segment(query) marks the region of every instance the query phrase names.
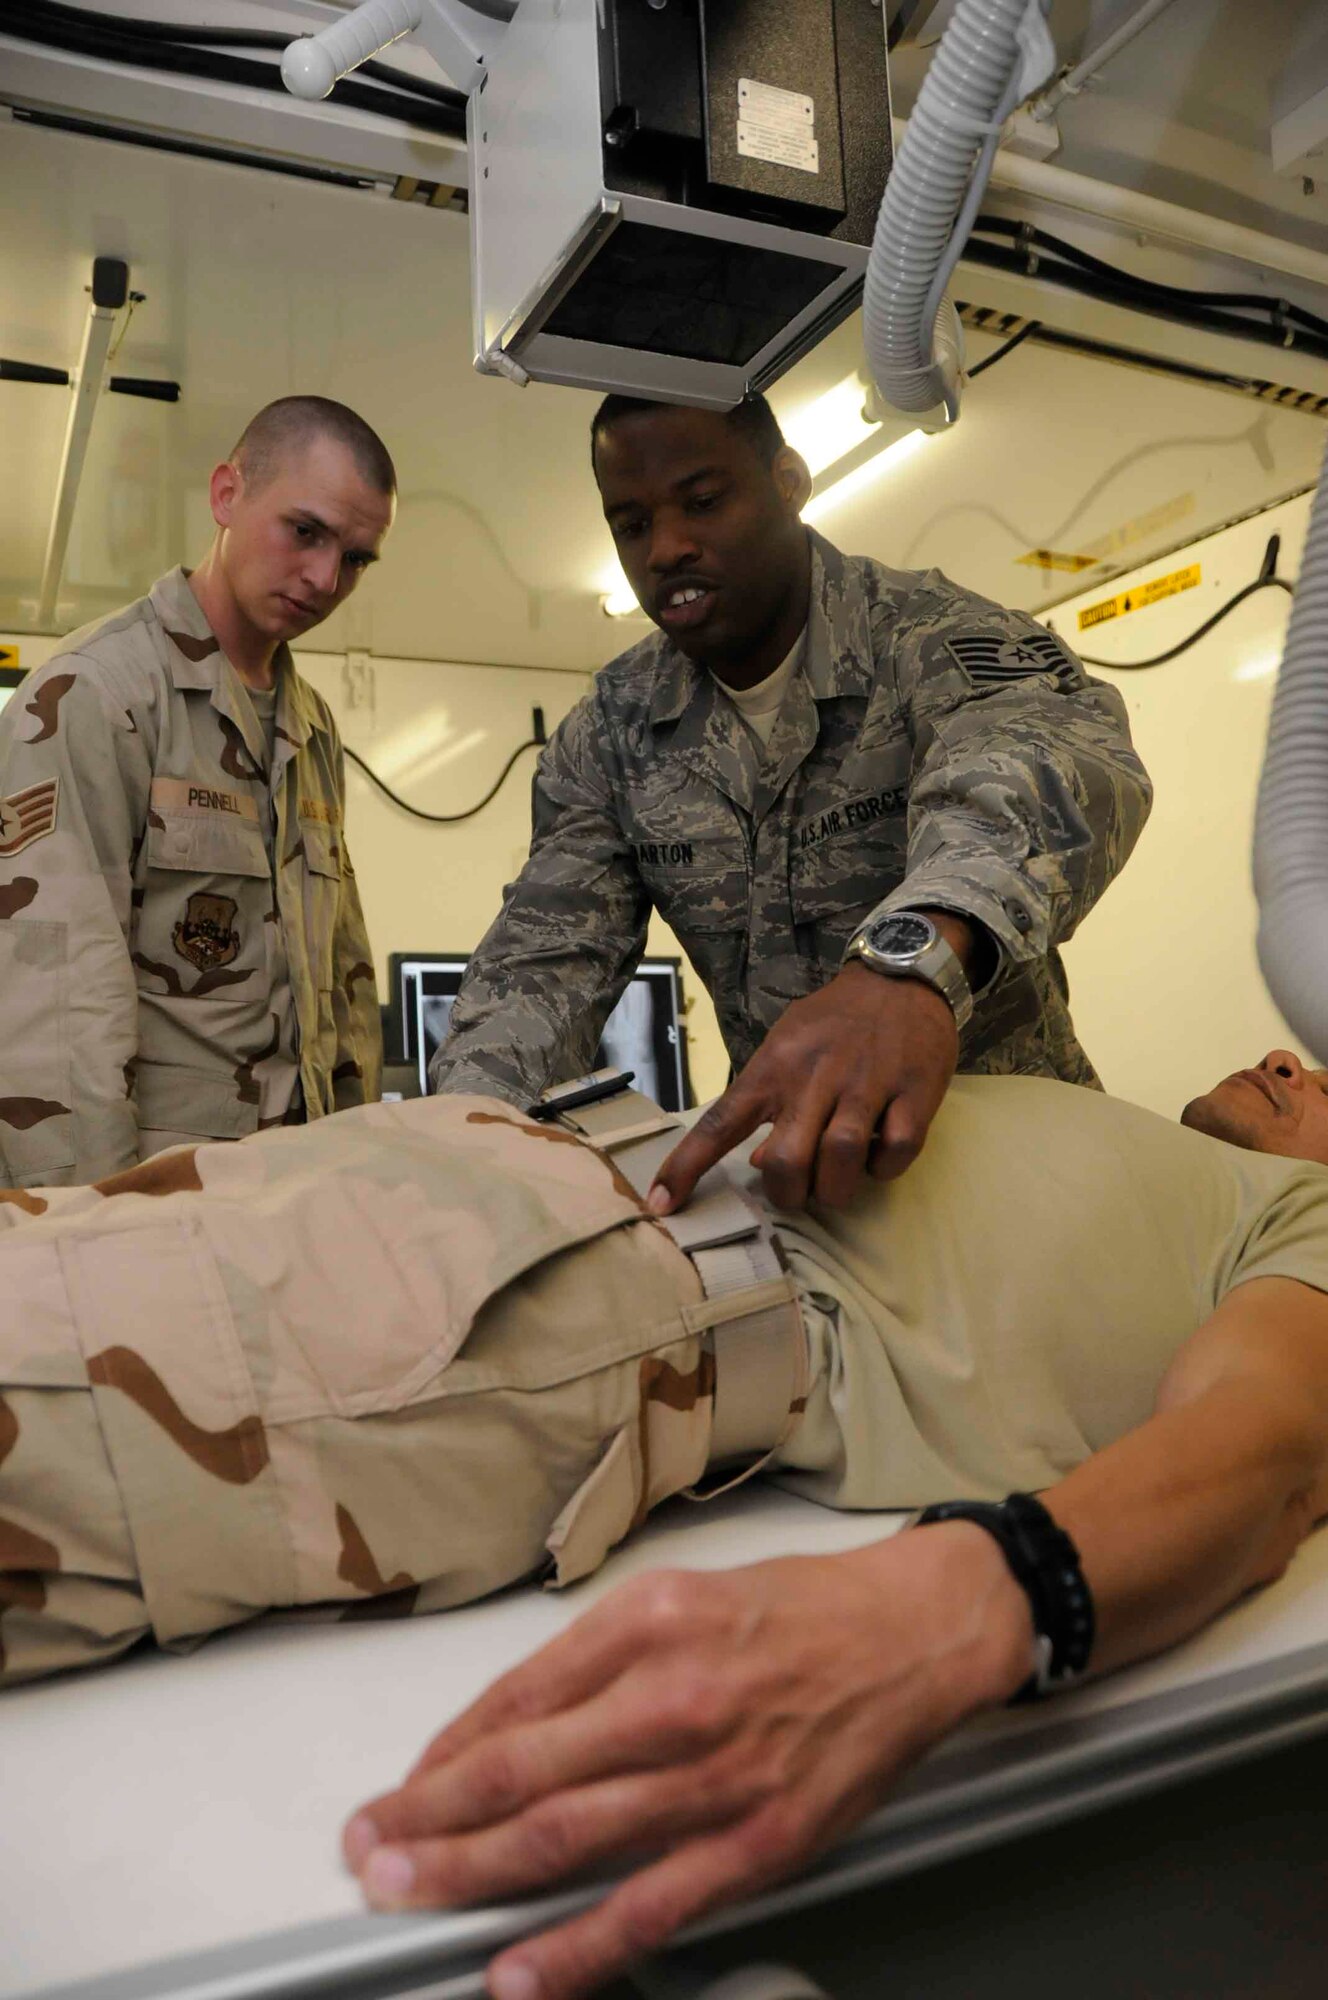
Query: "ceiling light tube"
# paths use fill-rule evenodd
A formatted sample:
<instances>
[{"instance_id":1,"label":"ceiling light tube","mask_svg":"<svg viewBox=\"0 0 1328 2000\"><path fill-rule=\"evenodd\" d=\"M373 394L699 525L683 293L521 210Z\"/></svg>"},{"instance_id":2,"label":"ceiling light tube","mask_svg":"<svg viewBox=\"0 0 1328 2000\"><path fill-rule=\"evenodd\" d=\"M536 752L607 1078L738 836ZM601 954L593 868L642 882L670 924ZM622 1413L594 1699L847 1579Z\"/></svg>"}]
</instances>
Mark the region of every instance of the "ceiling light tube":
<instances>
[{"instance_id":1,"label":"ceiling light tube","mask_svg":"<svg viewBox=\"0 0 1328 2000\"><path fill-rule=\"evenodd\" d=\"M928 433L915 429L883 446L873 441L871 449L860 448L835 463L815 480L811 497L802 510L802 520L812 526L830 509L862 493L888 471L895 469L914 454L927 439Z\"/></svg>"},{"instance_id":2,"label":"ceiling light tube","mask_svg":"<svg viewBox=\"0 0 1328 2000\"><path fill-rule=\"evenodd\" d=\"M857 375L852 375L780 423L786 443L800 454L814 478L858 449L880 439L881 421L867 418L863 409L869 392Z\"/></svg>"}]
</instances>

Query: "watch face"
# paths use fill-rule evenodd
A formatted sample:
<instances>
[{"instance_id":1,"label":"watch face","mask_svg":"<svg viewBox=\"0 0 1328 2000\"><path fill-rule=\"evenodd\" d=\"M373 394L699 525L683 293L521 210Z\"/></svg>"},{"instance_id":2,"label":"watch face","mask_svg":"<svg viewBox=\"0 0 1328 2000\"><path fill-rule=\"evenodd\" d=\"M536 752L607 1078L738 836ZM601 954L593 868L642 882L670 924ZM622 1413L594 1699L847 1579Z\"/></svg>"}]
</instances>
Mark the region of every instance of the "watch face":
<instances>
[{"instance_id":1,"label":"watch face","mask_svg":"<svg viewBox=\"0 0 1328 2000\"><path fill-rule=\"evenodd\" d=\"M930 944L935 934L934 927L927 918L908 912L889 914L866 933L866 941L877 953L894 958L908 958L918 955Z\"/></svg>"}]
</instances>

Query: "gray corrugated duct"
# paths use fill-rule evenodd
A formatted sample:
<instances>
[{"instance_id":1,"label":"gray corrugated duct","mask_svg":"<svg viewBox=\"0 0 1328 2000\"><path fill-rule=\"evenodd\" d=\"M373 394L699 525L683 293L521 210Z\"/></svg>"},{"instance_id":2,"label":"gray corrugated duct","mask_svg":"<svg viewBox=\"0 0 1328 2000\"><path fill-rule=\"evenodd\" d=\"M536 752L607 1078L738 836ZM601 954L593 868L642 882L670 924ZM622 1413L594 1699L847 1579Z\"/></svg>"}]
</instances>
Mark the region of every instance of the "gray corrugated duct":
<instances>
[{"instance_id":1,"label":"gray corrugated duct","mask_svg":"<svg viewBox=\"0 0 1328 2000\"><path fill-rule=\"evenodd\" d=\"M1020 100L1045 82L1055 65L1055 51L1045 26L1043 0L961 0L925 78L885 190L865 280L864 339L868 364L884 399L900 411L921 416L943 404L947 421L958 415L962 350L957 318L942 290L966 237L991 168L1004 120Z\"/></svg>"},{"instance_id":2,"label":"gray corrugated duct","mask_svg":"<svg viewBox=\"0 0 1328 2000\"><path fill-rule=\"evenodd\" d=\"M1321 1063L1328 1063L1328 456L1327 452L1309 527L1271 718L1256 812L1254 879L1260 907L1257 956L1272 997L1292 1030Z\"/></svg>"}]
</instances>

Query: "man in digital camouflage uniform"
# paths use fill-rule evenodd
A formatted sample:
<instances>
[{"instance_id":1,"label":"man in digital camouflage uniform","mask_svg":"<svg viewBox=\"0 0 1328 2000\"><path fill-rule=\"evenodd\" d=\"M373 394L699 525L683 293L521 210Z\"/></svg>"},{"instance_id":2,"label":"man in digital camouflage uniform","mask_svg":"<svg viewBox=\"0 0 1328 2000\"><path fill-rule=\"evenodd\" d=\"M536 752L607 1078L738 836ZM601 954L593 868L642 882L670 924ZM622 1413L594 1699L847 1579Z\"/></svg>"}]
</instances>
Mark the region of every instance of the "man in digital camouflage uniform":
<instances>
[{"instance_id":1,"label":"man in digital camouflage uniform","mask_svg":"<svg viewBox=\"0 0 1328 2000\"><path fill-rule=\"evenodd\" d=\"M772 1200L846 1200L864 1166L887 1178L914 1158L955 1068L1097 1081L1072 1027L1057 945L1069 936L1132 851L1152 796L1116 692L1090 679L1051 632L946 580L845 556L799 521L810 478L760 397L724 415L609 397L591 428L596 479L625 571L659 631L610 663L543 752L535 784L531 855L471 962L432 1072L435 1090L492 1092L524 1105L551 1081L589 1068L602 1026L638 961L652 908L671 925L713 997L736 1080L663 1170L652 1198L662 1208L683 1201L700 1173L763 1121L775 1126L759 1161ZM964 1033L935 980L884 977L844 953L870 917L908 909L928 913L977 1001Z\"/></svg>"},{"instance_id":2,"label":"man in digital camouflage uniform","mask_svg":"<svg viewBox=\"0 0 1328 2000\"><path fill-rule=\"evenodd\" d=\"M193 573L177 568L128 609L74 634L17 690L0 719L0 1181L31 1186L95 1181L185 1138L238 1138L264 1126L313 1118L378 1096L382 1042L371 954L344 837L344 759L331 711L295 670L288 648L341 604L377 554L392 519L396 475L382 441L344 405L300 396L267 406L211 477L214 545Z\"/></svg>"}]
</instances>

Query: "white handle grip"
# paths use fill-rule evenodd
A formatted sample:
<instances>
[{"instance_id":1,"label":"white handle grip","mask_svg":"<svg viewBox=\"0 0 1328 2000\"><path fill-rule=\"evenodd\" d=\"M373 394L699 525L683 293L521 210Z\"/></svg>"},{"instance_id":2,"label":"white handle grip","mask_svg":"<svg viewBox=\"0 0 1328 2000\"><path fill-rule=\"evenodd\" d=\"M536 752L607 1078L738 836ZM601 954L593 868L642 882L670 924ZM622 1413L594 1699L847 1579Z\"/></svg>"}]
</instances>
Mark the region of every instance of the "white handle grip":
<instances>
[{"instance_id":1,"label":"white handle grip","mask_svg":"<svg viewBox=\"0 0 1328 2000\"><path fill-rule=\"evenodd\" d=\"M310 37L298 39L289 44L282 55L281 74L287 89L298 98L314 100L327 97L336 81L419 26L424 0L365 0L343 20L332 24Z\"/></svg>"}]
</instances>

